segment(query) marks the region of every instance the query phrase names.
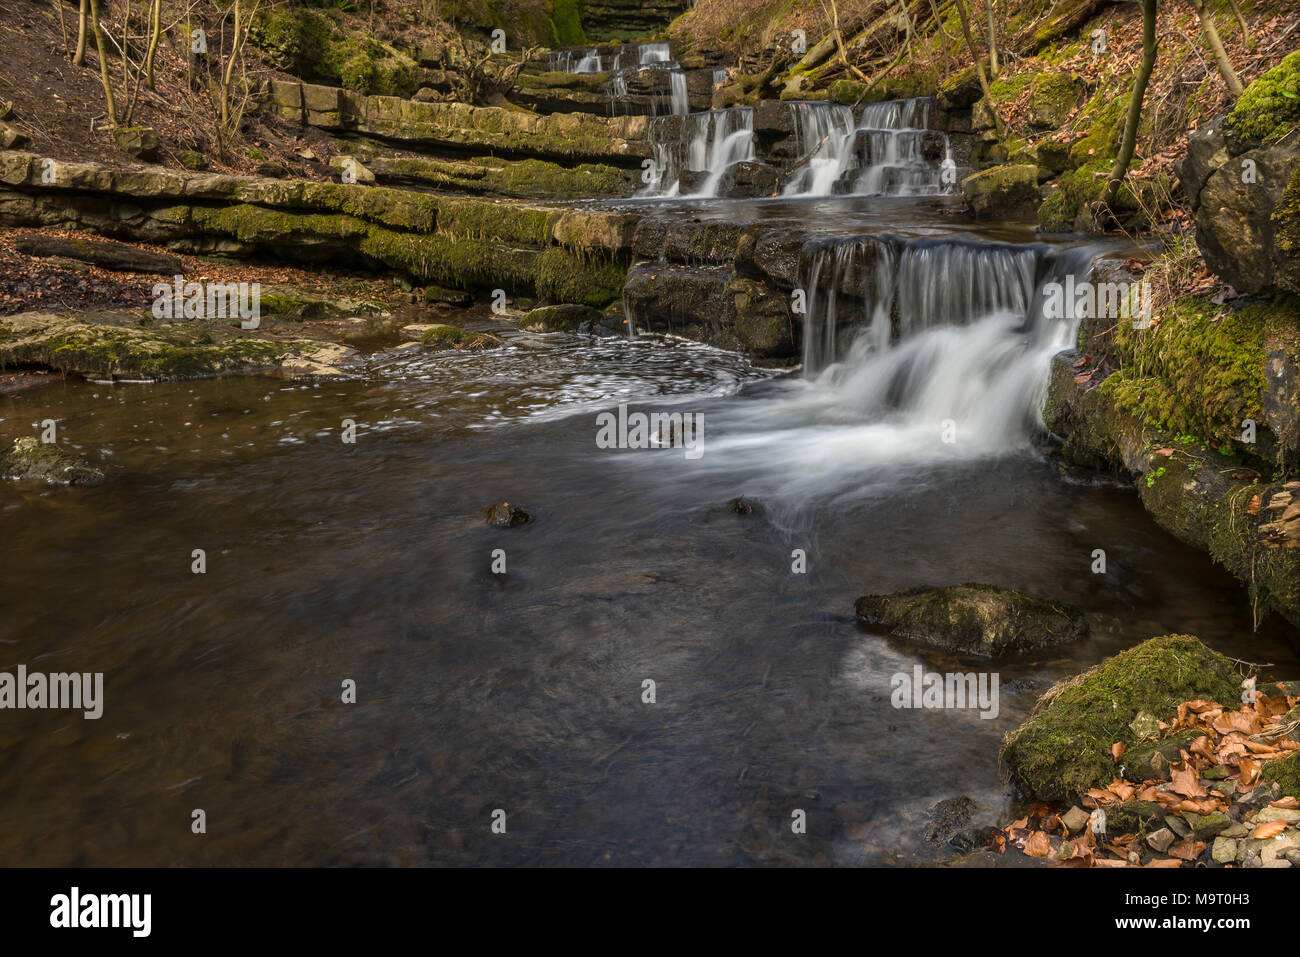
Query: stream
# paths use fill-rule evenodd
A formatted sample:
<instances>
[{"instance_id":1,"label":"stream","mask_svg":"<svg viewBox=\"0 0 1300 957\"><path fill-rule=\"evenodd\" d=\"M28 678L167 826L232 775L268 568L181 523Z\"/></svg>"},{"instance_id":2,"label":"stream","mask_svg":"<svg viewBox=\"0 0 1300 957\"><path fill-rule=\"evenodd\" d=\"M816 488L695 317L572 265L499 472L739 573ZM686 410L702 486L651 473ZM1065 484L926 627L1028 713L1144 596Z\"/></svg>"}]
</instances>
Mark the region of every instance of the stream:
<instances>
[{"instance_id":1,"label":"stream","mask_svg":"<svg viewBox=\"0 0 1300 957\"><path fill-rule=\"evenodd\" d=\"M926 839L928 808L958 794L975 800L974 825L1006 820L1015 798L999 778L997 747L1052 683L1154 634L1193 633L1224 653L1273 663L1272 676L1300 676L1297 634L1274 616L1253 633L1247 594L1226 571L1156 527L1131 490L1064 478L1038 444L1035 427L1051 356L1074 341L1072 322L1043 318L1041 284L1114 251L1010 223L972 224L930 175L864 175L835 153L776 200L683 199L675 186L613 205L653 216L785 225L807 237L801 275L810 290L801 373L761 368L734 354L668 337L605 338L522 332L478 306L473 325L503 335L503 348L481 352L376 351L356 378L311 383L256 377L148 384L57 381L7 397L0 428L15 435L53 417L63 444L109 472L109 482L74 494L10 485L0 503L5 536L0 666L105 673L104 717L91 722L58 710L14 712L0 728L0 858L30 865L555 865L922 864L953 859L954 850ZM857 627L852 604L857 595L969 581L994 583L1085 608L1093 635L1083 643L992 665L918 650ZM1001 676L999 712L895 710L889 677L917 666L943 671L993 670ZM702 450L598 448L597 415L627 409L703 416ZM510 529L485 524L482 509L500 501L524 507L533 521ZM712 123L719 157L749 155L729 126ZM865 193L820 196L849 173ZM206 812L207 834L190 833L192 810ZM807 812L807 834L791 833L793 810ZM193 549L206 551L206 574L191 572ZM1091 572L1096 548L1107 551L1107 573ZM491 833L494 810L506 811L507 833ZM346 679L356 681L356 704L340 700ZM494 549L503 549L507 572L493 573Z\"/></svg>"}]
</instances>

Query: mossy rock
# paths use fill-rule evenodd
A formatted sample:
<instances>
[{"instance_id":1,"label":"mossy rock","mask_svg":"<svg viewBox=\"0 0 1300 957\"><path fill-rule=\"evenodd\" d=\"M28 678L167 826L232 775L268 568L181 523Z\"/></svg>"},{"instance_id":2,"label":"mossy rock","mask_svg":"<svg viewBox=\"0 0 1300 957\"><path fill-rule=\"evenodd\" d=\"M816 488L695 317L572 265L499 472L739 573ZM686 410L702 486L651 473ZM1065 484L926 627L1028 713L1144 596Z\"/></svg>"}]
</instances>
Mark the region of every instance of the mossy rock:
<instances>
[{"instance_id":1,"label":"mossy rock","mask_svg":"<svg viewBox=\"0 0 1300 957\"><path fill-rule=\"evenodd\" d=\"M600 323L604 317L603 310L580 304L560 304L540 307L529 312L519 320L519 328L544 332L574 332L580 330L584 325L593 326Z\"/></svg>"},{"instance_id":2,"label":"mossy rock","mask_svg":"<svg viewBox=\"0 0 1300 957\"><path fill-rule=\"evenodd\" d=\"M1035 76L1031 84L1029 120L1032 125L1041 129L1057 129L1063 126L1077 105L1083 86L1082 80L1077 75L1061 73L1051 73Z\"/></svg>"},{"instance_id":3,"label":"mossy rock","mask_svg":"<svg viewBox=\"0 0 1300 957\"><path fill-rule=\"evenodd\" d=\"M735 314L734 325L737 338L749 354L769 358L788 358L795 354L796 346L788 297L763 282L737 276L728 284L727 293L732 299Z\"/></svg>"},{"instance_id":4,"label":"mossy rock","mask_svg":"<svg viewBox=\"0 0 1300 957\"><path fill-rule=\"evenodd\" d=\"M1300 49L1289 54L1276 66L1264 73L1248 86L1225 121L1224 132L1235 154L1262 144L1277 142L1300 125Z\"/></svg>"},{"instance_id":5,"label":"mossy rock","mask_svg":"<svg viewBox=\"0 0 1300 957\"><path fill-rule=\"evenodd\" d=\"M1300 798L1300 752L1292 752L1288 756L1270 761L1266 763L1261 773L1262 779L1278 786L1280 794Z\"/></svg>"},{"instance_id":6,"label":"mossy rock","mask_svg":"<svg viewBox=\"0 0 1300 957\"><path fill-rule=\"evenodd\" d=\"M842 79L832 83L829 88L829 100L833 103L843 105L853 105L857 103L866 89L866 84L856 80Z\"/></svg>"},{"instance_id":7,"label":"mossy rock","mask_svg":"<svg viewBox=\"0 0 1300 957\"><path fill-rule=\"evenodd\" d=\"M1015 219L1034 218L1042 199L1038 184L1038 170L1036 165L1023 164L995 167L972 174L962 181L962 190L974 215L981 219Z\"/></svg>"},{"instance_id":8,"label":"mossy rock","mask_svg":"<svg viewBox=\"0 0 1300 957\"><path fill-rule=\"evenodd\" d=\"M1178 435L1188 435L1231 442L1240 438L1243 419L1266 422L1263 404L1266 388L1267 342L1274 336L1285 336L1289 328L1300 330L1300 300L1286 300L1237 308L1217 306L1205 299L1185 296L1161 310L1160 321L1147 328L1134 329L1131 322L1119 322L1114 334L1114 355L1122 370L1102 383L1119 408L1141 418L1150 426Z\"/></svg>"},{"instance_id":9,"label":"mossy rock","mask_svg":"<svg viewBox=\"0 0 1300 957\"><path fill-rule=\"evenodd\" d=\"M496 348L503 344L499 336L484 332L469 332L460 327L443 324L438 324L424 332L421 338L422 345L428 349L443 350L449 349L475 351Z\"/></svg>"},{"instance_id":10,"label":"mossy rock","mask_svg":"<svg viewBox=\"0 0 1300 957\"><path fill-rule=\"evenodd\" d=\"M93 486L103 481L104 473L88 464L84 459L59 447L56 443L43 443L33 437L21 437L14 441L9 449L0 454L0 478L8 480L21 480L40 481L50 485L73 486Z\"/></svg>"},{"instance_id":11,"label":"mossy rock","mask_svg":"<svg viewBox=\"0 0 1300 957\"><path fill-rule=\"evenodd\" d=\"M1049 602L992 585L966 584L937 589L921 587L894 594L861 596L855 603L856 619L865 627L884 628L895 636L955 652L993 658L1085 638L1089 630L1081 612L1070 606Z\"/></svg>"},{"instance_id":12,"label":"mossy rock","mask_svg":"<svg viewBox=\"0 0 1300 957\"><path fill-rule=\"evenodd\" d=\"M1135 735L1130 725L1141 711L1169 721L1181 702L1198 698L1226 702L1237 701L1241 681L1232 662L1189 635L1170 635L1151 639L1106 660L1081 675L1057 684L1042 697L1029 720L1005 737L1000 754L1014 784L1026 796L1043 800L1068 800L1091 787L1105 786L1117 772L1110 748L1117 741L1131 747Z\"/></svg>"}]
</instances>

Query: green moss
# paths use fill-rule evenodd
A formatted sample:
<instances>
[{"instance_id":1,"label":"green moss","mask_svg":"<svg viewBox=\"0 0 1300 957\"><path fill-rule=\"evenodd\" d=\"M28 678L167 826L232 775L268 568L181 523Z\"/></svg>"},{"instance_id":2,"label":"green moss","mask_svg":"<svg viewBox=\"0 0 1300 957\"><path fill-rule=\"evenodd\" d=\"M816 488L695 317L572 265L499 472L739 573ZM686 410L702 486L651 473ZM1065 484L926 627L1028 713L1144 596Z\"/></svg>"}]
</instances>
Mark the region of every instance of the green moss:
<instances>
[{"instance_id":1,"label":"green moss","mask_svg":"<svg viewBox=\"0 0 1300 957\"><path fill-rule=\"evenodd\" d=\"M1169 305L1150 328L1135 330L1129 322L1120 322L1115 331L1114 354L1122 369L1102 384L1121 409L1164 431L1230 440L1239 436L1244 418L1264 422L1262 400L1267 384L1265 378L1265 342L1270 322L1300 322L1300 312L1295 303L1251 306L1240 309L1217 307L1207 301L1189 297Z\"/></svg>"},{"instance_id":2,"label":"green moss","mask_svg":"<svg viewBox=\"0 0 1300 957\"><path fill-rule=\"evenodd\" d=\"M1108 165L1112 162L1118 150L1122 130L1121 123L1126 111L1127 98L1117 95L1114 89L1104 89L1098 91L1080 110L1079 121L1087 127L1088 133L1071 146L1070 157L1072 164L1077 167L1104 162Z\"/></svg>"},{"instance_id":3,"label":"green moss","mask_svg":"<svg viewBox=\"0 0 1300 957\"><path fill-rule=\"evenodd\" d=\"M484 332L473 333L456 326L446 325L437 325L423 333L421 341L426 348L437 349L451 349L475 351L500 347L501 339L493 334Z\"/></svg>"},{"instance_id":4,"label":"green moss","mask_svg":"<svg viewBox=\"0 0 1300 957\"><path fill-rule=\"evenodd\" d=\"M562 247L551 247L543 252L537 262L536 293L546 301L557 303L573 303L602 308L620 297L630 264L630 258L625 256L612 257L601 253L580 254Z\"/></svg>"},{"instance_id":5,"label":"green moss","mask_svg":"<svg viewBox=\"0 0 1300 957\"><path fill-rule=\"evenodd\" d=\"M344 32L330 17L315 11L284 6L276 6L258 15L250 25L249 39L273 66L309 82L337 85L359 92L408 97L418 89L421 76L417 63L393 48L370 38Z\"/></svg>"},{"instance_id":6,"label":"green moss","mask_svg":"<svg viewBox=\"0 0 1300 957\"><path fill-rule=\"evenodd\" d=\"M831 102L843 105L852 105L858 102L866 88L866 84L851 79L841 79L830 84L829 91L829 98Z\"/></svg>"},{"instance_id":7,"label":"green moss","mask_svg":"<svg viewBox=\"0 0 1300 957\"><path fill-rule=\"evenodd\" d=\"M1152 639L1104 661L1086 673L1053 688L1038 705L1029 720L1006 736L1000 752L1014 782L1026 795L1045 800L1066 800L1090 787L1105 785L1116 771L1109 747L1117 742L1133 745L1135 736L1129 726L1141 710L1164 720L1173 716L1179 703L1199 697L1226 702L1237 700L1240 680L1232 663L1191 636L1171 635Z\"/></svg>"},{"instance_id":8,"label":"green moss","mask_svg":"<svg viewBox=\"0 0 1300 957\"><path fill-rule=\"evenodd\" d=\"M1225 122L1226 128L1245 143L1254 144L1277 141L1300 124L1300 49L1285 57L1280 63L1257 78L1244 92Z\"/></svg>"},{"instance_id":9,"label":"green moss","mask_svg":"<svg viewBox=\"0 0 1300 957\"><path fill-rule=\"evenodd\" d=\"M1300 798L1300 752L1292 752L1288 756L1270 761L1264 766L1261 775L1262 779L1278 785L1282 794Z\"/></svg>"},{"instance_id":10,"label":"green moss","mask_svg":"<svg viewBox=\"0 0 1300 957\"><path fill-rule=\"evenodd\" d=\"M1274 241L1276 246L1294 259L1300 259L1300 165L1296 166L1280 200L1271 215L1271 219L1274 225Z\"/></svg>"},{"instance_id":11,"label":"green moss","mask_svg":"<svg viewBox=\"0 0 1300 957\"><path fill-rule=\"evenodd\" d=\"M552 39L556 47L586 45L588 41L582 26L578 0L548 0L548 5L552 30Z\"/></svg>"}]
</instances>

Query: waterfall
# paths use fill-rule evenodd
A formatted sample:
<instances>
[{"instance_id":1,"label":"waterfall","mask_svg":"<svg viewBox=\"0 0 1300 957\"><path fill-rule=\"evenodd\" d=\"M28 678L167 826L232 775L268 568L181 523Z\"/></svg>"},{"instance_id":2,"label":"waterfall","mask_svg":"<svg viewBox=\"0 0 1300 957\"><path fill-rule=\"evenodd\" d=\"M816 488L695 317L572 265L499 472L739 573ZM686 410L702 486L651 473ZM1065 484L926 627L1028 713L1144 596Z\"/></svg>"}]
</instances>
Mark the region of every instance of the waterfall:
<instances>
[{"instance_id":1,"label":"waterfall","mask_svg":"<svg viewBox=\"0 0 1300 957\"><path fill-rule=\"evenodd\" d=\"M915 98L866 105L856 126L849 108L820 102L797 102L789 104L794 114L796 144L801 158L782 192L790 196L823 196L837 194L877 196L916 196L948 192L953 184L944 182L943 171L952 164L947 134L929 129L933 108L932 98Z\"/></svg>"},{"instance_id":2,"label":"waterfall","mask_svg":"<svg viewBox=\"0 0 1300 957\"><path fill-rule=\"evenodd\" d=\"M1077 319L1050 317L1044 307L1043 287L1068 275L1087 279L1097 248L1054 249L1047 246L871 236L827 241L806 247L800 276L807 298L804 325L805 374L844 412L896 419L905 427L930 429L933 441L941 421L952 420L960 441L971 441L975 450L1003 448L1023 441L1044 397L1051 356L1074 341Z\"/></svg>"},{"instance_id":3,"label":"waterfall","mask_svg":"<svg viewBox=\"0 0 1300 957\"><path fill-rule=\"evenodd\" d=\"M849 352L858 356L885 353L902 342L935 328L964 326L988 316L1011 316L1029 332L1050 324L1034 306L1038 272L1049 247L928 239L901 240L888 235L825 240L805 247L801 264L801 286L807 298L804 325L804 367L808 373L819 373Z\"/></svg>"},{"instance_id":4,"label":"waterfall","mask_svg":"<svg viewBox=\"0 0 1300 957\"><path fill-rule=\"evenodd\" d=\"M753 109L748 107L736 107L679 116L655 117L650 121L650 133L658 179L640 194L644 196L672 197L680 195L707 197L716 195L720 181L730 166L754 158ZM683 173L705 174L695 186L682 187Z\"/></svg>"},{"instance_id":5,"label":"waterfall","mask_svg":"<svg viewBox=\"0 0 1300 957\"><path fill-rule=\"evenodd\" d=\"M848 107L821 102L794 102L789 105L794 113L796 149L803 163L792 175L783 191L785 195L828 195L847 168L852 155L851 147L854 135L853 113Z\"/></svg>"},{"instance_id":6,"label":"waterfall","mask_svg":"<svg viewBox=\"0 0 1300 957\"><path fill-rule=\"evenodd\" d=\"M674 70L670 73L671 93L671 112L675 115L688 115L690 111L686 77L680 70Z\"/></svg>"}]
</instances>

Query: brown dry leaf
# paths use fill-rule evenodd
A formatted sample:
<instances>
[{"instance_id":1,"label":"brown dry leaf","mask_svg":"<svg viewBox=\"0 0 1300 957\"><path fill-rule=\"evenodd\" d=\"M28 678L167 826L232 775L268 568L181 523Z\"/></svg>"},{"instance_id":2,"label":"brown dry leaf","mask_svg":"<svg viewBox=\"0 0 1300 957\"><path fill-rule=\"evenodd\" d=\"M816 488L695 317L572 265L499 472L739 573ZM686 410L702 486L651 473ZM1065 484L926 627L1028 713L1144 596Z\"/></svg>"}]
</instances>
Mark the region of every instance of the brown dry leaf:
<instances>
[{"instance_id":1,"label":"brown dry leaf","mask_svg":"<svg viewBox=\"0 0 1300 957\"><path fill-rule=\"evenodd\" d=\"M1208 814L1218 810L1226 810L1226 804L1221 797L1208 797L1204 799L1194 800L1190 799L1184 800L1172 806L1172 810L1179 812L1190 812L1198 814Z\"/></svg>"},{"instance_id":2,"label":"brown dry leaf","mask_svg":"<svg viewBox=\"0 0 1300 957\"><path fill-rule=\"evenodd\" d=\"M1117 763L1126 751L1126 745L1122 742L1116 742L1112 745L1110 750L1112 755L1113 760Z\"/></svg>"},{"instance_id":3,"label":"brown dry leaf","mask_svg":"<svg viewBox=\"0 0 1300 957\"><path fill-rule=\"evenodd\" d=\"M1155 784L1146 784L1135 796L1137 800L1152 802L1156 801L1160 793Z\"/></svg>"},{"instance_id":4,"label":"brown dry leaf","mask_svg":"<svg viewBox=\"0 0 1300 957\"><path fill-rule=\"evenodd\" d=\"M1205 788L1200 785L1197 772L1184 764L1181 769L1171 768L1171 790L1186 797L1204 797L1207 793Z\"/></svg>"},{"instance_id":5,"label":"brown dry leaf","mask_svg":"<svg viewBox=\"0 0 1300 957\"><path fill-rule=\"evenodd\" d=\"M1127 860L1119 860L1104 858L1094 858L1093 867L1124 868L1129 866Z\"/></svg>"},{"instance_id":6,"label":"brown dry leaf","mask_svg":"<svg viewBox=\"0 0 1300 957\"><path fill-rule=\"evenodd\" d=\"M1094 809L1103 804L1115 803L1118 799L1113 793L1095 788L1090 788L1084 793L1082 802L1086 808Z\"/></svg>"},{"instance_id":7,"label":"brown dry leaf","mask_svg":"<svg viewBox=\"0 0 1300 957\"><path fill-rule=\"evenodd\" d=\"M1031 857L1041 858L1049 856L1051 852L1050 840L1047 834L1041 831L1034 831L1024 846L1024 853Z\"/></svg>"},{"instance_id":8,"label":"brown dry leaf","mask_svg":"<svg viewBox=\"0 0 1300 957\"><path fill-rule=\"evenodd\" d=\"M1169 847L1167 853L1176 858L1186 861L1193 861L1204 852L1206 845L1204 841L1180 841Z\"/></svg>"},{"instance_id":9,"label":"brown dry leaf","mask_svg":"<svg viewBox=\"0 0 1300 957\"><path fill-rule=\"evenodd\" d=\"M1261 506L1261 500L1259 495L1254 495L1249 502L1246 512L1252 516L1258 514Z\"/></svg>"},{"instance_id":10,"label":"brown dry leaf","mask_svg":"<svg viewBox=\"0 0 1300 957\"><path fill-rule=\"evenodd\" d=\"M1214 702L1204 699L1196 699L1185 703L1186 709L1190 710L1199 714L1208 711L1221 708L1216 702ZM1181 711L1184 706L1180 706Z\"/></svg>"},{"instance_id":11,"label":"brown dry leaf","mask_svg":"<svg viewBox=\"0 0 1300 957\"><path fill-rule=\"evenodd\" d=\"M1108 787L1108 790L1122 801L1126 801L1131 800L1136 791L1136 787L1121 779L1115 778Z\"/></svg>"},{"instance_id":12,"label":"brown dry leaf","mask_svg":"<svg viewBox=\"0 0 1300 957\"><path fill-rule=\"evenodd\" d=\"M1239 765L1241 773L1241 780L1243 785L1248 787L1254 784L1258 778L1261 767L1260 763L1254 758L1244 756L1240 758Z\"/></svg>"},{"instance_id":13,"label":"brown dry leaf","mask_svg":"<svg viewBox=\"0 0 1300 957\"><path fill-rule=\"evenodd\" d=\"M1144 867L1151 868L1177 868L1181 866L1182 862L1176 858L1158 858L1148 862Z\"/></svg>"},{"instance_id":14,"label":"brown dry leaf","mask_svg":"<svg viewBox=\"0 0 1300 957\"><path fill-rule=\"evenodd\" d=\"M1271 802L1269 806L1285 809L1292 809L1290 810L1300 809L1300 800L1293 796L1288 795Z\"/></svg>"},{"instance_id":15,"label":"brown dry leaf","mask_svg":"<svg viewBox=\"0 0 1300 957\"><path fill-rule=\"evenodd\" d=\"M1289 826L1285 821L1278 820L1259 824L1252 833L1252 839L1270 839L1277 836Z\"/></svg>"},{"instance_id":16,"label":"brown dry leaf","mask_svg":"<svg viewBox=\"0 0 1300 957\"><path fill-rule=\"evenodd\" d=\"M996 853L1001 854L1005 852L1007 841L1006 835L1003 832L999 831L993 834L989 843L989 847Z\"/></svg>"},{"instance_id":17,"label":"brown dry leaf","mask_svg":"<svg viewBox=\"0 0 1300 957\"><path fill-rule=\"evenodd\" d=\"M1267 757L1274 757L1279 756L1280 752L1273 746L1259 742L1248 740L1244 742L1246 747L1255 754Z\"/></svg>"},{"instance_id":18,"label":"brown dry leaf","mask_svg":"<svg viewBox=\"0 0 1300 957\"><path fill-rule=\"evenodd\" d=\"M1260 729L1260 723L1258 715L1251 712L1235 711L1233 712L1225 712L1214 720L1212 724L1215 730L1225 735L1235 731L1247 735L1256 734Z\"/></svg>"},{"instance_id":19,"label":"brown dry leaf","mask_svg":"<svg viewBox=\"0 0 1300 957\"><path fill-rule=\"evenodd\" d=\"M1191 744L1190 749L1192 754L1213 760L1215 757L1215 753L1210 745L1208 736L1202 735L1194 740Z\"/></svg>"}]
</instances>

